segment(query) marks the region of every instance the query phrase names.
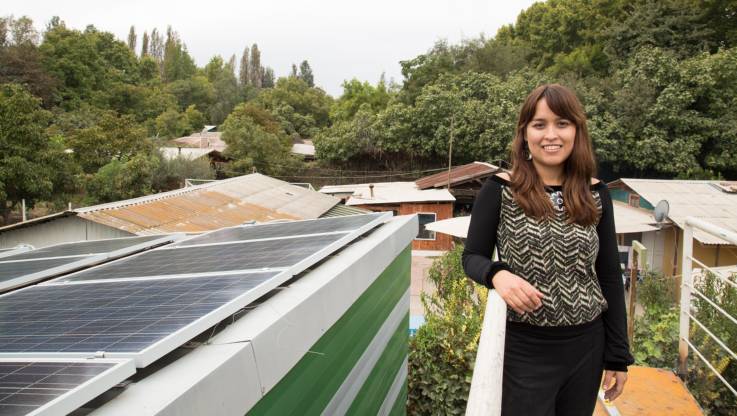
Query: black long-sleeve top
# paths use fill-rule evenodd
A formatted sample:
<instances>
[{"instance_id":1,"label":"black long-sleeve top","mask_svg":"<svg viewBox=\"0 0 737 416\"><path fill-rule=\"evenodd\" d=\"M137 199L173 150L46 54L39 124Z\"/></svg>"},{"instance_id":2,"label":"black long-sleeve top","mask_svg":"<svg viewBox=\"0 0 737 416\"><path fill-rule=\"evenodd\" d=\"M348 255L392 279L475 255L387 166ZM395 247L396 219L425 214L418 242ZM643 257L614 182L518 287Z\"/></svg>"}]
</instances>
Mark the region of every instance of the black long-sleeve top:
<instances>
[{"instance_id":1,"label":"black long-sleeve top","mask_svg":"<svg viewBox=\"0 0 737 416\"><path fill-rule=\"evenodd\" d=\"M630 353L627 337L623 283L615 232L613 206L606 184L602 181L592 185L590 189L601 215L597 225L585 226L565 223L568 216L563 204L561 186L546 186L556 212L555 219L539 220L527 216L513 198L509 181L494 174L485 182L474 203L462 260L465 273L476 282L489 288L493 288L492 279L499 270L507 270L525 279L544 294L542 307L532 312L518 314L508 307L508 320L549 327L577 325L592 321L601 315L606 335L604 366L607 370L625 371L634 360ZM492 261L492 255L496 246L500 260Z\"/></svg>"}]
</instances>

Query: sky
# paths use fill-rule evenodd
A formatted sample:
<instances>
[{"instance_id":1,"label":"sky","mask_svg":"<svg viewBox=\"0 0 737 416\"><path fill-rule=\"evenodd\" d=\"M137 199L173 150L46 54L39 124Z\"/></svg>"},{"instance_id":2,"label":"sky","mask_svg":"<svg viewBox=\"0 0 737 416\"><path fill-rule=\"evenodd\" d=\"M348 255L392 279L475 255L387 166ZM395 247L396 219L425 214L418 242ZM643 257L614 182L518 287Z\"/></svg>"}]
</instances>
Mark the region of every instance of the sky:
<instances>
[{"instance_id":1,"label":"sky","mask_svg":"<svg viewBox=\"0 0 737 416\"><path fill-rule=\"evenodd\" d=\"M82 30L89 24L113 33L122 40L126 39L131 25L135 26L140 48L142 32L156 27L163 33L168 25L178 32L198 66L202 67L215 55L221 55L226 60L235 53L238 62L245 46L257 43L261 54L262 65L273 67L277 77L289 75L292 65L307 60L312 68L316 85L335 97L341 94L343 81L355 78L375 84L384 72L386 79L402 84L400 61L411 59L426 52L440 39L455 43L480 36L493 37L499 27L515 22L517 15L536 1L530 0L485 1L481 0L336 0L188 1L149 1L69 0L65 1L5 0L2 13L19 17L25 15L31 18L39 32L54 15L58 16L70 27Z\"/></svg>"}]
</instances>

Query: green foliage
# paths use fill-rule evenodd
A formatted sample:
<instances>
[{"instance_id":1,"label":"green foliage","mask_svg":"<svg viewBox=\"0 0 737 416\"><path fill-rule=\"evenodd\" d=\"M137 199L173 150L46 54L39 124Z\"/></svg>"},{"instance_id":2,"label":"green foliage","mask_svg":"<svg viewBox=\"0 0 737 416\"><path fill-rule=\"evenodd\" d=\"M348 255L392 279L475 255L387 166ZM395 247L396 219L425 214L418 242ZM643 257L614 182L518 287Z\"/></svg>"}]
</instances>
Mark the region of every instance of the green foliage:
<instances>
[{"instance_id":1,"label":"green foliage","mask_svg":"<svg viewBox=\"0 0 737 416\"><path fill-rule=\"evenodd\" d=\"M698 357L692 353L689 358L690 364L687 385L703 408L711 415L727 416L737 414L737 399ZM713 306L700 297L694 296L692 309L694 316L732 351L737 351L737 325L717 311ZM708 334L692 322L689 337L692 343L697 346L702 355L716 368L723 377L733 385L737 379L737 362L716 343ZM695 282L696 288L708 298L718 305L731 316L737 316L737 288L733 285L728 284L708 271L703 277ZM731 274L730 281L737 284L737 274Z\"/></svg>"},{"instance_id":2,"label":"green foliage","mask_svg":"<svg viewBox=\"0 0 737 416\"><path fill-rule=\"evenodd\" d=\"M375 88L367 82L361 82L355 78L350 81L346 81L342 84L343 90L343 94L334 102L330 111L330 118L335 121L338 120L350 120L358 111L362 105L367 104L374 114L386 108L392 95L388 89L385 82L382 78Z\"/></svg>"},{"instance_id":3,"label":"green foliage","mask_svg":"<svg viewBox=\"0 0 737 416\"><path fill-rule=\"evenodd\" d=\"M158 163L152 179L152 187L155 192L162 192L183 187L186 179L215 179L215 171L206 157L202 157L197 159L192 160L181 157L168 160L161 157Z\"/></svg>"},{"instance_id":4,"label":"green foliage","mask_svg":"<svg viewBox=\"0 0 737 416\"><path fill-rule=\"evenodd\" d=\"M463 247L459 245L441 257L435 260L429 272L429 278L437 289L436 293L430 296L423 294L422 301L426 311L425 316L426 322L410 341L408 387L408 400L407 413L414 415L439 415L464 414L469 390L486 300L487 291L477 286L465 276L461 262L461 256Z\"/></svg>"},{"instance_id":5,"label":"green foliage","mask_svg":"<svg viewBox=\"0 0 737 416\"><path fill-rule=\"evenodd\" d=\"M12 210L25 198L28 207L32 207L39 200L52 198L55 194L69 189L61 187L65 180L64 175L74 175L74 167L69 157L65 154L63 145L57 140L50 139L46 130L51 118L51 113L42 109L40 99L32 96L28 90L18 84L1 84L0 89L0 213L7 224ZM60 184L55 190L54 184Z\"/></svg>"},{"instance_id":6,"label":"green foliage","mask_svg":"<svg viewBox=\"0 0 737 416\"><path fill-rule=\"evenodd\" d=\"M297 134L303 138L313 137L317 132L319 128L326 127L329 122L329 110L333 100L321 89L309 86L302 79L290 77L291 78L280 78L274 87L262 91L254 101L276 116L287 134Z\"/></svg>"},{"instance_id":7,"label":"green foliage","mask_svg":"<svg viewBox=\"0 0 737 416\"><path fill-rule=\"evenodd\" d=\"M160 160L154 156L150 156L143 154L138 154L127 160L114 160L99 169L92 177L88 186L88 203L103 203L138 197L152 193L152 185L155 172Z\"/></svg>"},{"instance_id":8,"label":"green foliage","mask_svg":"<svg viewBox=\"0 0 737 416\"><path fill-rule=\"evenodd\" d=\"M71 133L68 138L68 144L73 151L77 161L87 173L94 173L103 166L114 160L132 160L138 153L151 153L153 146L151 141L146 138L146 130L134 121L133 117L126 115L119 115L111 111L106 111L95 116L96 119L91 126L79 129Z\"/></svg>"},{"instance_id":9,"label":"green foliage","mask_svg":"<svg viewBox=\"0 0 737 416\"><path fill-rule=\"evenodd\" d=\"M281 132L274 133L267 130L256 122L250 115L251 113L246 105L242 104L235 108L225 121L222 127L222 138L228 145L226 155L234 160L232 167L235 172L250 172L253 167L260 172L270 175L278 175L290 172L294 167L295 161L291 155L291 142L288 137Z\"/></svg>"},{"instance_id":10,"label":"green foliage","mask_svg":"<svg viewBox=\"0 0 737 416\"><path fill-rule=\"evenodd\" d=\"M665 278L659 273L648 273L638 287L638 303L643 307L643 314L636 319L634 340L632 349L637 365L676 369L678 360L679 306L675 297L675 288L676 282L674 278ZM689 351L689 373L686 381L687 387L708 415L733 415L737 409L737 400L693 351ZM729 319L720 314L713 306L699 296L693 295L691 314L732 350L737 350L737 326ZM689 339L726 380L737 380L737 364L699 325L692 321L689 333ZM702 277L695 277L694 285L697 289L732 316L737 316L737 289L708 272ZM737 283L737 276L733 275L731 280Z\"/></svg>"}]
</instances>

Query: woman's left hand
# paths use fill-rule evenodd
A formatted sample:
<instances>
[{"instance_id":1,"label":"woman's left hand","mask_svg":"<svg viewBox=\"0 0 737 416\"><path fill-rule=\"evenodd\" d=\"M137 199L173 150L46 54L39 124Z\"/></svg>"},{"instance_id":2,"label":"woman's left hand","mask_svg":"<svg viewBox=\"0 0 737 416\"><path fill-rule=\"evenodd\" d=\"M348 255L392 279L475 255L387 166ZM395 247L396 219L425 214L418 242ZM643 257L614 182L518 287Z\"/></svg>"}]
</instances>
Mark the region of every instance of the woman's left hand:
<instances>
[{"instance_id":1,"label":"woman's left hand","mask_svg":"<svg viewBox=\"0 0 737 416\"><path fill-rule=\"evenodd\" d=\"M604 378L603 382L604 396L605 400L613 401L615 399L622 393L625 384L627 380L627 372L607 370L605 370Z\"/></svg>"}]
</instances>

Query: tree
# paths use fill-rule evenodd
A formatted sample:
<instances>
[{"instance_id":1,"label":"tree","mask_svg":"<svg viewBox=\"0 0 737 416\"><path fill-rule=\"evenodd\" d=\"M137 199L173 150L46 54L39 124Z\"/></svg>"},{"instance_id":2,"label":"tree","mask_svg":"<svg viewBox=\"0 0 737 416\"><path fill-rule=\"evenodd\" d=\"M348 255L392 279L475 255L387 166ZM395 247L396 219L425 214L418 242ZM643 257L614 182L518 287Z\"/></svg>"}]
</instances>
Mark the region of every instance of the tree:
<instances>
[{"instance_id":1,"label":"tree","mask_svg":"<svg viewBox=\"0 0 737 416\"><path fill-rule=\"evenodd\" d=\"M291 69L290 77L293 78L298 78L298 70L296 64L293 63Z\"/></svg>"},{"instance_id":2,"label":"tree","mask_svg":"<svg viewBox=\"0 0 737 416\"><path fill-rule=\"evenodd\" d=\"M239 69L239 83L242 87L250 84L250 79L249 52L250 52L248 47L245 47L243 52L241 58Z\"/></svg>"},{"instance_id":3,"label":"tree","mask_svg":"<svg viewBox=\"0 0 737 416\"><path fill-rule=\"evenodd\" d=\"M332 100L324 91L318 88L310 88L303 80L296 78L280 78L274 87L267 90L263 90L256 99L255 102L275 115L280 121L284 130L289 134L297 133L301 137L305 138L314 136L319 128L329 125L329 110Z\"/></svg>"},{"instance_id":4,"label":"tree","mask_svg":"<svg viewBox=\"0 0 737 416\"><path fill-rule=\"evenodd\" d=\"M137 40L137 36L135 32L135 27L131 25L127 39L127 42L129 49L135 53Z\"/></svg>"},{"instance_id":5,"label":"tree","mask_svg":"<svg viewBox=\"0 0 737 416\"><path fill-rule=\"evenodd\" d=\"M140 56L141 58L145 57L149 55L149 36L146 30L144 33L142 39L141 55Z\"/></svg>"},{"instance_id":6,"label":"tree","mask_svg":"<svg viewBox=\"0 0 737 416\"><path fill-rule=\"evenodd\" d=\"M36 36L32 27L25 24L18 24L12 17L0 18L0 83L15 83L25 85L33 95L41 98L45 107L50 108L59 82L44 67L43 58L35 41ZM17 34L11 37L8 31L13 31ZM26 29L12 29L18 26L24 27ZM20 39L20 43L15 42Z\"/></svg>"},{"instance_id":7,"label":"tree","mask_svg":"<svg viewBox=\"0 0 737 416\"><path fill-rule=\"evenodd\" d=\"M251 48L250 62L249 69L249 73L250 85L251 85L257 88L261 88L261 84L262 72L260 52L258 48L257 44L254 43Z\"/></svg>"},{"instance_id":8,"label":"tree","mask_svg":"<svg viewBox=\"0 0 737 416\"><path fill-rule=\"evenodd\" d=\"M263 72L262 81L262 88L273 88L275 84L275 77L273 69L267 66Z\"/></svg>"},{"instance_id":9,"label":"tree","mask_svg":"<svg viewBox=\"0 0 737 416\"><path fill-rule=\"evenodd\" d=\"M194 61L188 53L186 47L179 37L178 33L169 26L167 29L167 35L164 47L164 52L162 68L162 78L165 82L169 82L186 79L195 75L197 69L195 65Z\"/></svg>"},{"instance_id":10,"label":"tree","mask_svg":"<svg viewBox=\"0 0 737 416\"><path fill-rule=\"evenodd\" d=\"M92 178L88 186L88 193L93 203L102 203L134 198L152 193L154 176L160 160L153 155L137 154L128 159L114 160L103 166Z\"/></svg>"},{"instance_id":11,"label":"tree","mask_svg":"<svg viewBox=\"0 0 737 416\"><path fill-rule=\"evenodd\" d=\"M307 60L304 60L300 65L299 73L298 78L302 79L310 87L314 87L314 78L312 70Z\"/></svg>"},{"instance_id":12,"label":"tree","mask_svg":"<svg viewBox=\"0 0 737 416\"><path fill-rule=\"evenodd\" d=\"M111 111L106 111L94 117L96 121L88 127L74 131L69 135L68 144L73 151L76 159L86 173L93 173L113 160L128 160L138 153L150 153L152 149L152 143L146 139L146 130L136 122L132 116L126 115L121 116Z\"/></svg>"},{"instance_id":13,"label":"tree","mask_svg":"<svg viewBox=\"0 0 737 416\"><path fill-rule=\"evenodd\" d=\"M294 158L290 155L291 147L291 142L287 136L280 132L274 133L267 131L255 122L249 114L245 104L239 104L223 123L222 129L223 133L222 138L229 145L225 153L234 160L233 167L240 171L249 171L253 166L259 171L271 175L277 175L290 171L290 165L294 163Z\"/></svg>"},{"instance_id":14,"label":"tree","mask_svg":"<svg viewBox=\"0 0 737 416\"><path fill-rule=\"evenodd\" d=\"M45 130L51 119L51 114L41 108L41 100L32 96L28 90L17 84L2 84L0 88L0 209L5 225L9 223L11 213L24 198L27 206L32 207L37 200L52 198L56 176L67 174L64 170L55 173L54 168L58 168L62 160L68 160L60 147L53 146Z\"/></svg>"},{"instance_id":15,"label":"tree","mask_svg":"<svg viewBox=\"0 0 737 416\"><path fill-rule=\"evenodd\" d=\"M363 104L367 104L373 113L375 114L386 108L391 96L383 79L374 87L366 81L362 83L355 78L350 81L345 81L342 85L343 89L343 93L339 99L335 101L330 112L332 120L348 120L352 118Z\"/></svg>"},{"instance_id":16,"label":"tree","mask_svg":"<svg viewBox=\"0 0 737 416\"><path fill-rule=\"evenodd\" d=\"M161 68L164 57L164 42L163 38L156 28L154 28L151 33L150 42L150 54L154 59L159 67Z\"/></svg>"}]
</instances>

